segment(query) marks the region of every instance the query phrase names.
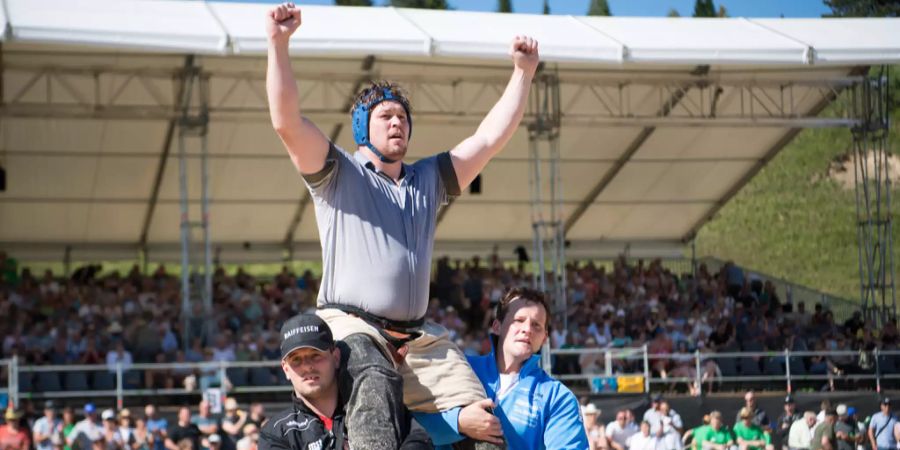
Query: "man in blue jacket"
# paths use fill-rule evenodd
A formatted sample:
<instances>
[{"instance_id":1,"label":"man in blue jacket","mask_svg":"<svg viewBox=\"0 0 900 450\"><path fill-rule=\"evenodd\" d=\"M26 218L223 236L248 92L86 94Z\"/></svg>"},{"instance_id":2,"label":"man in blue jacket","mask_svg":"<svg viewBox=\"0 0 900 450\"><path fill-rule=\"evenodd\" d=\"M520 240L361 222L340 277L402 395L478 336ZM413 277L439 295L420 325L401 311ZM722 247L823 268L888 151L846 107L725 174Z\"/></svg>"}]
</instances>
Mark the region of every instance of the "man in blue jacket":
<instances>
[{"instance_id":1,"label":"man in blue jacket","mask_svg":"<svg viewBox=\"0 0 900 450\"><path fill-rule=\"evenodd\" d=\"M496 307L496 315L490 332L494 350L486 356L468 357L469 362L483 385L500 421L503 435L510 449L587 449L589 446L577 399L571 391L540 368L540 357L537 353L548 338L550 318L550 308L543 294L532 289L516 288L508 292ZM454 440L452 436L442 435L430 429L435 445Z\"/></svg>"}]
</instances>

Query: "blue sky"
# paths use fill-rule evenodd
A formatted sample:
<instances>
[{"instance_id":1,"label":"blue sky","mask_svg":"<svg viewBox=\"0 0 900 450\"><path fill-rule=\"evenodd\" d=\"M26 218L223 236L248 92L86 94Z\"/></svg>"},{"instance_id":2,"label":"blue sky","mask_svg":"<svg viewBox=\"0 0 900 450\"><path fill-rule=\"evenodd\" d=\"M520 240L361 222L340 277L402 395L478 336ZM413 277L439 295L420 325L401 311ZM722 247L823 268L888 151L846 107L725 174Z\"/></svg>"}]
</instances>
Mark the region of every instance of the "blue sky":
<instances>
[{"instance_id":1,"label":"blue sky","mask_svg":"<svg viewBox=\"0 0 900 450\"><path fill-rule=\"evenodd\" d=\"M735 17L817 17L830 11L821 0L715 0L715 6L724 5L730 16ZM683 16L691 16L695 0L608 0L613 15L622 16L665 16L671 7L677 9ZM562 14L583 15L587 10L590 0L550 0L551 14ZM453 9L475 11L495 11L497 0L448 0ZM543 0L513 0L514 12L539 14L542 10ZM300 4L333 4L333 0L294 0ZM237 0L276 4L280 2L272 0ZM377 4L386 4L388 0L373 0Z\"/></svg>"}]
</instances>

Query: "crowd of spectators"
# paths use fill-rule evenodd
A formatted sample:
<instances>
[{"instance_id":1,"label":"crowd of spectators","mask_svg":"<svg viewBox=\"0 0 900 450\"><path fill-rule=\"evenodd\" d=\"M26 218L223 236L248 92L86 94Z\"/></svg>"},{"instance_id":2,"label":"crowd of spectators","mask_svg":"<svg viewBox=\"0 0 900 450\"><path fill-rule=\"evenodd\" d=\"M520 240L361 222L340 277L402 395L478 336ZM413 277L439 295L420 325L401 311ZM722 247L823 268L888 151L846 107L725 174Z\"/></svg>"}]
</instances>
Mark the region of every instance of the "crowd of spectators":
<instances>
[{"instance_id":1,"label":"crowd of spectators","mask_svg":"<svg viewBox=\"0 0 900 450\"><path fill-rule=\"evenodd\" d=\"M744 402L733 421L715 409L704 415L701 423L689 428L677 412L659 395L654 396L650 406L638 422L630 409L616 410L615 419L607 423L600 421L601 412L593 403L587 403L581 408L591 450L740 450L860 450L865 449L880 450L895 449L900 441L900 424L892 409L891 399L881 397L879 410L868 417L858 413L855 407L840 403L833 408L829 400L822 401L820 411L799 412L793 399L789 394L784 401L784 409L774 421L757 405L754 392L748 391L744 396Z\"/></svg>"},{"instance_id":2,"label":"crowd of spectators","mask_svg":"<svg viewBox=\"0 0 900 450\"><path fill-rule=\"evenodd\" d=\"M266 419L264 407L259 403L250 404L249 410L242 410L235 399L227 398L224 403L224 413L213 414L209 403L203 399L198 405L195 413L187 406L181 406L171 422L162 416L153 404L144 405L143 414L132 414L129 409L106 409L101 412L93 403L88 403L77 410L70 406L62 407L52 400L46 401L41 412L8 407L0 424L0 450L122 450L256 450L260 430Z\"/></svg>"},{"instance_id":3,"label":"crowd of spectators","mask_svg":"<svg viewBox=\"0 0 900 450\"><path fill-rule=\"evenodd\" d=\"M721 376L780 374L789 363L792 374L839 374L873 370L872 349L895 350L900 341L895 320L880 328L857 313L839 322L826 306L785 302L771 283L752 279L731 262L714 271L701 264L694 273L675 274L659 260L630 262L623 256L609 264L569 263L566 274L568 308L553 317L551 347L595 349L581 355L555 355L555 374L642 373L642 359L613 358L607 370L602 350L647 347L654 376L665 378L697 378L693 352L838 350L855 353L829 357L760 358L704 358L700 377L711 384ZM308 271L299 276L285 268L273 278L259 279L239 269L231 275L219 267L213 277L212 309L206 311L200 301L192 302L187 316L182 309L180 280L161 265L146 275L136 266L127 273L104 273L99 266L83 266L66 278L52 273L34 274L0 251L0 358L18 357L21 365L68 364L106 364L108 374L94 373L87 382L107 386L117 367L127 371L126 385L146 388L207 387L219 382L219 372L214 368L199 371L188 368L129 370L134 363L244 361L279 360L278 330L283 320L315 307L318 279ZM531 284L532 276L521 262L518 266L503 264L495 253L487 260L452 261L447 258L436 260L428 318L445 325L453 338L468 354L487 352L492 307L509 287ZM284 382L275 369L229 372L235 383L268 384ZM20 384L34 382L39 390L70 389L86 384L79 378L46 381L37 374L33 380L20 378ZM882 357L881 373L896 371L895 357Z\"/></svg>"}]
</instances>

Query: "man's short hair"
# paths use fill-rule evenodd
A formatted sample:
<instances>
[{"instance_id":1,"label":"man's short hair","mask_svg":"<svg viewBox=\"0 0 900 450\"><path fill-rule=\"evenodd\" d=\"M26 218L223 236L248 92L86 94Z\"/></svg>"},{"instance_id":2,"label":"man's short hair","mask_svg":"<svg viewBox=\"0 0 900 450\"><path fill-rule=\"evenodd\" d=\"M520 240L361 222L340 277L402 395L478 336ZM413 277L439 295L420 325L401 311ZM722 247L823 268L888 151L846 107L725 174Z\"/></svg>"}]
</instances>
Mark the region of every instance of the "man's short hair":
<instances>
[{"instance_id":1,"label":"man's short hair","mask_svg":"<svg viewBox=\"0 0 900 450\"><path fill-rule=\"evenodd\" d=\"M510 304L517 300L523 300L541 305L545 310L547 318L545 328L549 331L552 322L551 311L547 298L543 293L537 290L524 287L517 287L509 290L496 306L495 313L496 320L502 323L510 308Z\"/></svg>"},{"instance_id":2,"label":"man's short hair","mask_svg":"<svg viewBox=\"0 0 900 450\"><path fill-rule=\"evenodd\" d=\"M370 105L381 100L384 96L384 92L387 91L395 98L393 99L399 102L411 113L411 108L406 91L399 84L386 80L374 80L367 86L359 91L356 96L351 107L351 114L361 105Z\"/></svg>"}]
</instances>

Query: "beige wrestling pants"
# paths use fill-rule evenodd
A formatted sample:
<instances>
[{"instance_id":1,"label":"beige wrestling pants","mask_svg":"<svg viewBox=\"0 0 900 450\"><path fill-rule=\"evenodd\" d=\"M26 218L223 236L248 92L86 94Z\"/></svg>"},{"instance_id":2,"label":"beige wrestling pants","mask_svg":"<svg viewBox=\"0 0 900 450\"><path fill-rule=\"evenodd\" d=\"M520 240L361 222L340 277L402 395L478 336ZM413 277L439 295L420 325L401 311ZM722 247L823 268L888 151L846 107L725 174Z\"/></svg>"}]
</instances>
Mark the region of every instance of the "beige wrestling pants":
<instances>
[{"instance_id":1,"label":"beige wrestling pants","mask_svg":"<svg viewBox=\"0 0 900 450\"><path fill-rule=\"evenodd\" d=\"M438 412L468 405L486 398L486 394L481 383L470 366L461 350L450 340L448 331L440 325L427 320L422 329L422 336L408 343L409 350L404 362L398 369L403 379L403 395L406 406L412 411L430 413ZM384 354L389 356L388 343L375 327L357 317L333 308L317 309L316 314L328 323L336 340L341 340L352 334L361 333L370 337L381 347Z\"/></svg>"}]
</instances>

